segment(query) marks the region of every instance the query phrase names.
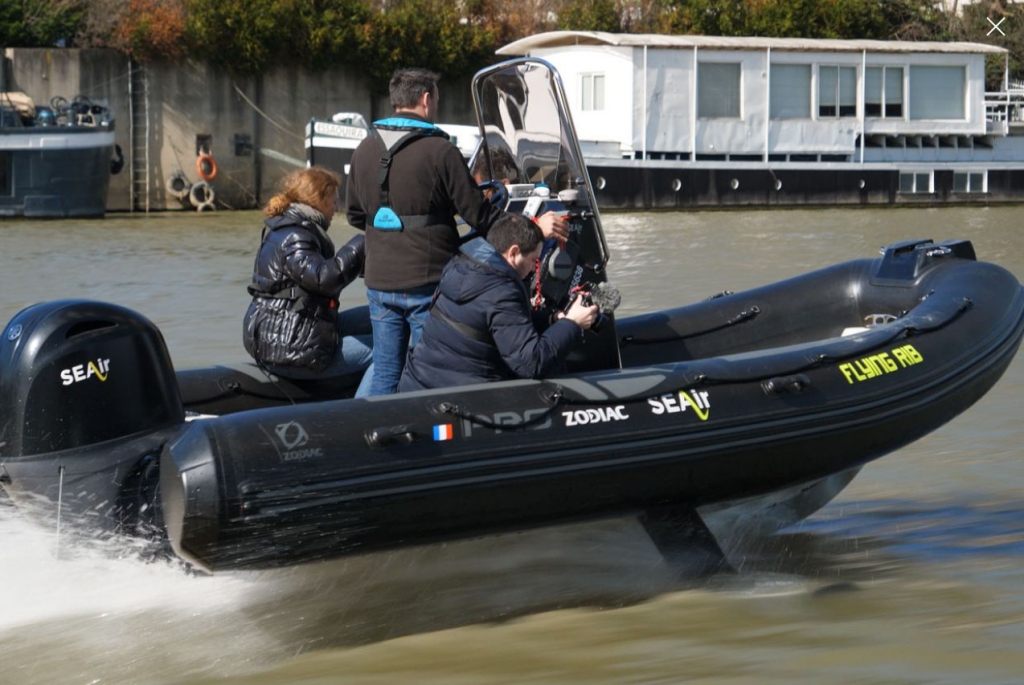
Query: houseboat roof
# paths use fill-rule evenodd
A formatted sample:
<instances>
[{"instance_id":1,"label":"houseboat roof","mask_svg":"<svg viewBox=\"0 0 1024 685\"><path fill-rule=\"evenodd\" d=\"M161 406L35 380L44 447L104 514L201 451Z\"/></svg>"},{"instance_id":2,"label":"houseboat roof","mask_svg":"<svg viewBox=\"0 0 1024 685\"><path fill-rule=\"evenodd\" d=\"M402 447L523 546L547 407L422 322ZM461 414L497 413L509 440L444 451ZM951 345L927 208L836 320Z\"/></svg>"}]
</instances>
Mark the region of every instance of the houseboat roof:
<instances>
[{"instance_id":1,"label":"houseboat roof","mask_svg":"<svg viewBox=\"0 0 1024 685\"><path fill-rule=\"evenodd\" d=\"M727 50L763 50L768 49L795 52L852 52L893 53L962 53L1005 54L1007 50L998 46L969 42L934 42L784 38L760 37L731 37L696 35L631 34L587 31L553 31L534 35L510 43L496 50L498 55L526 55L537 49L577 45L603 45L629 47L688 48Z\"/></svg>"}]
</instances>

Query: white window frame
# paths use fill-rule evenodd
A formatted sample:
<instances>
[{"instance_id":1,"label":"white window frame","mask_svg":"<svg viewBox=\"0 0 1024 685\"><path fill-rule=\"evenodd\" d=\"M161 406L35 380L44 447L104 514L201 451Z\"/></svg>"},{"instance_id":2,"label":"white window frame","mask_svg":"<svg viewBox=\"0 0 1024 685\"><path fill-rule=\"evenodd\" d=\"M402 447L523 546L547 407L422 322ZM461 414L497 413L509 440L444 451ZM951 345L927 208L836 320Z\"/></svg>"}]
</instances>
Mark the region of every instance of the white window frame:
<instances>
[{"instance_id":1,"label":"white window frame","mask_svg":"<svg viewBox=\"0 0 1024 685\"><path fill-rule=\"evenodd\" d=\"M988 170L966 169L953 169L954 181L953 192L958 193L983 194L988 192ZM967 186L966 190L956 190L956 176L963 173L967 178ZM972 183L971 176L981 175L981 188L976 188Z\"/></svg>"},{"instance_id":2,"label":"white window frame","mask_svg":"<svg viewBox=\"0 0 1024 685\"><path fill-rule=\"evenodd\" d=\"M967 66L962 64L915 64L908 65L907 72L908 80L905 87L906 113L908 121L966 121L969 117L969 107L966 100L969 88L969 78ZM959 103L960 109L958 116L935 116L933 112L926 116L921 116L912 111L913 99L913 94L919 83L913 76L916 69L920 75L922 70L936 70L939 69L962 71L963 77L959 84L962 89L961 96ZM933 86L924 90L929 93L935 90ZM943 80L944 88L948 81ZM917 109L921 109L919 100Z\"/></svg>"},{"instance_id":3,"label":"white window frame","mask_svg":"<svg viewBox=\"0 0 1024 685\"><path fill-rule=\"evenodd\" d=\"M821 64L816 66L817 73L815 118L821 120L848 119L857 118L859 93L858 82L858 67L847 64ZM822 106L830 103L821 102L821 93L822 79L821 68L836 68L835 97L835 114L825 115L821 113ZM853 104L854 112L849 114L841 114L841 93L842 69L850 69L853 73L854 100Z\"/></svg>"},{"instance_id":4,"label":"white window frame","mask_svg":"<svg viewBox=\"0 0 1024 685\"><path fill-rule=\"evenodd\" d=\"M900 181L898 193L903 194L929 194L934 193L934 170L926 170L926 171L911 169L899 171ZM903 190L903 178L908 175L912 177L911 190ZM919 187L919 177L923 175L928 175L927 188L923 188Z\"/></svg>"},{"instance_id":5,"label":"white window frame","mask_svg":"<svg viewBox=\"0 0 1024 685\"><path fill-rule=\"evenodd\" d=\"M581 111L603 111L605 108L605 96L607 81L604 72L590 72L580 74L580 107ZM601 85L600 98L597 97L597 84L599 78Z\"/></svg>"},{"instance_id":6,"label":"white window frame","mask_svg":"<svg viewBox=\"0 0 1024 685\"><path fill-rule=\"evenodd\" d=\"M906 81L909 71L905 65L868 65L863 76L864 80L864 99L863 103L865 118L876 119L907 120L909 109L908 99L909 95ZM886 73L889 69L901 72L900 84L901 92L901 114L890 116L886 114ZM881 73L880 89L881 101L880 106L881 110L879 114L869 114L867 110L868 102L866 82L867 78L867 73L874 69L879 69Z\"/></svg>"},{"instance_id":7,"label":"white window frame","mask_svg":"<svg viewBox=\"0 0 1024 685\"><path fill-rule=\"evenodd\" d=\"M705 120L738 121L743 120L743 90L744 76L743 63L739 61L709 60L701 60L697 62L697 102L696 110L698 119ZM720 65L718 64L736 66L738 69L738 78L736 86L737 105L738 113L734 116L709 116L701 114L701 109L702 101L700 95L700 73L702 65Z\"/></svg>"},{"instance_id":8,"label":"white window frame","mask_svg":"<svg viewBox=\"0 0 1024 685\"><path fill-rule=\"evenodd\" d=\"M812 66L806 64L774 63L769 66L772 73L770 85L772 90L769 96L769 116L771 120L804 120L813 118L814 97L813 99L814 77ZM777 70L793 67L807 70L806 99L807 110L799 115L779 114L773 109L776 104L775 98L779 92L776 86L777 81L775 77Z\"/></svg>"}]
</instances>

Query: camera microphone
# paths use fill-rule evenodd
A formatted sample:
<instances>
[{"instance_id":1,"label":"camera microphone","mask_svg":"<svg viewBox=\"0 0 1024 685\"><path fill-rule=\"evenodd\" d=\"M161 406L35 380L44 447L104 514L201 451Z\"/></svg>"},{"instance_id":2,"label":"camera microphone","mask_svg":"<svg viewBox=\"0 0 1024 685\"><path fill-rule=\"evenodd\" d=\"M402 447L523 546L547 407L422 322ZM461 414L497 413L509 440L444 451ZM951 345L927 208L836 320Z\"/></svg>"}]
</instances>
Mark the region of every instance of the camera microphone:
<instances>
[{"instance_id":1,"label":"camera microphone","mask_svg":"<svg viewBox=\"0 0 1024 685\"><path fill-rule=\"evenodd\" d=\"M601 313L606 314L612 314L621 303L621 294L617 287L607 282L601 282L593 285L590 289L590 296L593 303L598 306Z\"/></svg>"}]
</instances>

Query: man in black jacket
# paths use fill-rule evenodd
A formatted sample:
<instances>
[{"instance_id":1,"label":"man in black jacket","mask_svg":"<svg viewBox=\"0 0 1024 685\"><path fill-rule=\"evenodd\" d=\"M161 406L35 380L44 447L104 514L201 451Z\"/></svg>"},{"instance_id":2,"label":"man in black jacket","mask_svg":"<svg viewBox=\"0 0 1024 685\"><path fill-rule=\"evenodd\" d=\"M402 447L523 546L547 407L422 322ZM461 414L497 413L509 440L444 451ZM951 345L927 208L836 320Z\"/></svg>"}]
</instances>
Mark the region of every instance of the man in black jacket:
<instances>
[{"instance_id":1,"label":"man in black jacket","mask_svg":"<svg viewBox=\"0 0 1024 685\"><path fill-rule=\"evenodd\" d=\"M533 270L542 248L543 235L537 227L521 215L506 214L492 227L487 239L477 238L465 244L445 269L431 313L425 324L420 341L410 352L398 389L406 391L520 378L540 378L555 371L596 318L598 307L583 305L578 297L566 313L559 313L551 323L546 315L532 310L524 280Z\"/></svg>"},{"instance_id":2,"label":"man in black jacket","mask_svg":"<svg viewBox=\"0 0 1024 685\"><path fill-rule=\"evenodd\" d=\"M458 252L460 239L454 216L458 215L483 236L504 212L488 203L475 183L458 148L449 141L447 134L433 124L438 104L437 74L421 69L405 69L394 73L389 86L395 116L372 123L371 133L353 152L347 189L347 219L353 227L366 231L365 279L374 335L374 373L370 394L377 395L395 392L409 347L416 344L436 286L446 262ZM569 230L564 218L551 216L545 219L546 233L565 239Z\"/></svg>"}]
</instances>

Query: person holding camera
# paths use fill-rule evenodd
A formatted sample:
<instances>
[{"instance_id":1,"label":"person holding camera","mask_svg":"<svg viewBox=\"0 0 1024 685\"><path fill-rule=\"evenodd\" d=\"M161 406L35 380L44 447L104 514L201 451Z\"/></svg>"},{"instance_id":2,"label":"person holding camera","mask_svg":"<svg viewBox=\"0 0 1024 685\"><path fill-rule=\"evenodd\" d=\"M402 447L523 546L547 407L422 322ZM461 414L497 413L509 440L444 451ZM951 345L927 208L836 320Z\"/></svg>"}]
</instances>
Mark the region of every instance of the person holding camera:
<instances>
[{"instance_id":1,"label":"person holding camera","mask_svg":"<svg viewBox=\"0 0 1024 685\"><path fill-rule=\"evenodd\" d=\"M541 230L523 215L505 214L491 228L486 238L477 238L467 242L445 268L419 342L410 352L398 387L400 392L520 378L540 378L555 372L597 317L598 307L577 298L566 312L559 312L552 317L546 312L534 312L524 280L535 268L544 240Z\"/></svg>"},{"instance_id":2,"label":"person holding camera","mask_svg":"<svg viewBox=\"0 0 1024 685\"><path fill-rule=\"evenodd\" d=\"M368 395L372 371L367 371L372 362L372 329L368 307L362 306L339 313L336 299L341 291L359 275L364 261L364 236L360 233L336 251L327 231L337 207L341 180L336 172L319 166L293 171L283 179L281 191L270 199L264 210L266 217L249 290L253 298L244 317L243 332L244 347L260 366L280 376L299 379L363 373L362 381L356 392L357 398Z\"/></svg>"}]
</instances>

